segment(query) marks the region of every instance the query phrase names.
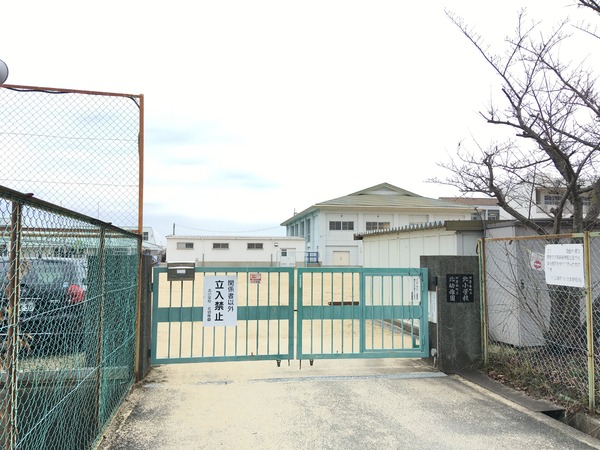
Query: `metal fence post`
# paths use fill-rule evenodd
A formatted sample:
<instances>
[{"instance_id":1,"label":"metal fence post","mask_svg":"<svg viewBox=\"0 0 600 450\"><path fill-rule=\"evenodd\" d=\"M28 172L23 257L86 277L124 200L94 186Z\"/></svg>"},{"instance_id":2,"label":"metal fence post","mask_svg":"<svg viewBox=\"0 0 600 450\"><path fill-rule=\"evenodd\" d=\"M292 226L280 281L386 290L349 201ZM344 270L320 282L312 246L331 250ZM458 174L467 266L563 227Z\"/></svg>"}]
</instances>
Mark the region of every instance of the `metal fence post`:
<instances>
[{"instance_id":1,"label":"metal fence post","mask_svg":"<svg viewBox=\"0 0 600 450\"><path fill-rule=\"evenodd\" d=\"M479 257L480 279L480 291L481 313L481 331L482 345L484 364L488 365L488 319L487 321L488 316L486 290L486 274L485 251L485 238L479 240Z\"/></svg>"},{"instance_id":2,"label":"metal fence post","mask_svg":"<svg viewBox=\"0 0 600 450\"><path fill-rule=\"evenodd\" d=\"M590 241L589 230L584 233L584 248L586 291L586 319L587 341L588 376L589 398L589 413L593 416L595 409L595 378L594 345L593 320L593 305L592 282L591 260Z\"/></svg>"},{"instance_id":3,"label":"metal fence post","mask_svg":"<svg viewBox=\"0 0 600 450\"><path fill-rule=\"evenodd\" d=\"M102 390L104 363L103 362L104 315L104 309L106 290L105 286L106 268L106 228L102 227L100 233L100 239L98 257L99 272L98 285L98 325L96 363L96 386L97 390L96 405L96 412L98 420L97 424L98 430L102 429L103 423L102 406L103 388Z\"/></svg>"},{"instance_id":4,"label":"metal fence post","mask_svg":"<svg viewBox=\"0 0 600 450\"><path fill-rule=\"evenodd\" d=\"M8 295L9 299L8 310L8 320L6 362L7 380L9 393L0 412L3 418L2 423L4 430L2 438L4 449L16 448L17 438L17 402L18 346L19 291L21 232L21 210L22 206L20 202L15 201L12 203L10 249L10 261Z\"/></svg>"}]
</instances>

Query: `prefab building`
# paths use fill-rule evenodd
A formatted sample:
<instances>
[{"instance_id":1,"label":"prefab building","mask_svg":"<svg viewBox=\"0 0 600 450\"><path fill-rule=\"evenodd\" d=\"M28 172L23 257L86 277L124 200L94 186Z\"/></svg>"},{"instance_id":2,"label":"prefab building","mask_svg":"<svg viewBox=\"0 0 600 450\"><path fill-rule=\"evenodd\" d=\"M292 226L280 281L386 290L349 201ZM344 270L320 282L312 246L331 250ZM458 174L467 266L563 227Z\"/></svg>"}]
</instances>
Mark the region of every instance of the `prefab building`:
<instances>
[{"instance_id":1,"label":"prefab building","mask_svg":"<svg viewBox=\"0 0 600 450\"><path fill-rule=\"evenodd\" d=\"M167 245L167 262L194 261L196 265L208 267L217 266L273 266L294 267L303 265L305 257L305 243L304 238L296 237L263 237L209 236L189 236L171 235L166 237Z\"/></svg>"},{"instance_id":2,"label":"prefab building","mask_svg":"<svg viewBox=\"0 0 600 450\"><path fill-rule=\"evenodd\" d=\"M431 223L404 227L396 229L369 232L355 235L355 239L363 240L364 260L364 267L398 267L403 268L420 267L420 257L441 255L448 256L473 256L477 254L477 247L478 241L482 236L482 223L478 221L442 221Z\"/></svg>"}]
</instances>

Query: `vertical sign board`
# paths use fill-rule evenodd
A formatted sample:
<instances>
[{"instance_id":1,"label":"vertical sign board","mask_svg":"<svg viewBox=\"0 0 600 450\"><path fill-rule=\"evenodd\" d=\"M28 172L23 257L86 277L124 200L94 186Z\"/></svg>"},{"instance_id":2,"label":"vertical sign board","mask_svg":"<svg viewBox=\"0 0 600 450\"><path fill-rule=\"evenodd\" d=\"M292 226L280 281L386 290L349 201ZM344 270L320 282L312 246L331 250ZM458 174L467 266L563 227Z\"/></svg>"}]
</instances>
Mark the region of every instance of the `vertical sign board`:
<instances>
[{"instance_id":1,"label":"vertical sign board","mask_svg":"<svg viewBox=\"0 0 600 450\"><path fill-rule=\"evenodd\" d=\"M408 277L410 285L410 305L421 305L421 300L420 296L421 294L421 282L420 277Z\"/></svg>"},{"instance_id":2,"label":"vertical sign board","mask_svg":"<svg viewBox=\"0 0 600 450\"><path fill-rule=\"evenodd\" d=\"M203 326L237 326L237 276L204 276Z\"/></svg>"},{"instance_id":3,"label":"vertical sign board","mask_svg":"<svg viewBox=\"0 0 600 450\"><path fill-rule=\"evenodd\" d=\"M447 274L447 303L469 303L474 302L474 274Z\"/></svg>"},{"instance_id":4,"label":"vertical sign board","mask_svg":"<svg viewBox=\"0 0 600 450\"><path fill-rule=\"evenodd\" d=\"M583 244L551 244L545 246L545 280L547 284L577 287L585 287L584 264L584 257Z\"/></svg>"},{"instance_id":5,"label":"vertical sign board","mask_svg":"<svg viewBox=\"0 0 600 450\"><path fill-rule=\"evenodd\" d=\"M428 311L429 319L428 317L429 322L436 323L437 323L437 292L435 291L428 291L428 296L429 306Z\"/></svg>"}]
</instances>

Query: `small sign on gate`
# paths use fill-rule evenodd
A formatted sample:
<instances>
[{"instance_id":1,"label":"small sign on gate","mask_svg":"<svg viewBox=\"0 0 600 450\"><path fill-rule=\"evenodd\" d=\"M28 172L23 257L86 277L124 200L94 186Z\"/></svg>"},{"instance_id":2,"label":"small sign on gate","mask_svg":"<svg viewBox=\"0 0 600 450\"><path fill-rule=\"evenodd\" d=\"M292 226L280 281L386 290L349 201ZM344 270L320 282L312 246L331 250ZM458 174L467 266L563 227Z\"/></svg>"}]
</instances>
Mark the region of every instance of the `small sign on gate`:
<instances>
[{"instance_id":1,"label":"small sign on gate","mask_svg":"<svg viewBox=\"0 0 600 450\"><path fill-rule=\"evenodd\" d=\"M237 277L233 276L204 276L203 326L237 326Z\"/></svg>"},{"instance_id":2,"label":"small sign on gate","mask_svg":"<svg viewBox=\"0 0 600 450\"><path fill-rule=\"evenodd\" d=\"M249 273L249 282L253 284L260 284L261 282L261 273Z\"/></svg>"}]
</instances>

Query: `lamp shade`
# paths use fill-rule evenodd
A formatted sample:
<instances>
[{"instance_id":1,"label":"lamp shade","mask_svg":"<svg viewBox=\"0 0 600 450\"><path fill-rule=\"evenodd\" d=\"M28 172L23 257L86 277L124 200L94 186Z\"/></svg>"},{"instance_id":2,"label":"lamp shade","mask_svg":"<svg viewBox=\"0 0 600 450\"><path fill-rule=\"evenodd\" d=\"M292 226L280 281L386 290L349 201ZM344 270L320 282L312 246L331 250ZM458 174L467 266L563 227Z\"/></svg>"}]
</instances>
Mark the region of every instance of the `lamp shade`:
<instances>
[{"instance_id":1,"label":"lamp shade","mask_svg":"<svg viewBox=\"0 0 600 450\"><path fill-rule=\"evenodd\" d=\"M6 80L8 77L9 72L8 67L1 59L0 61L0 84L3 84Z\"/></svg>"}]
</instances>

